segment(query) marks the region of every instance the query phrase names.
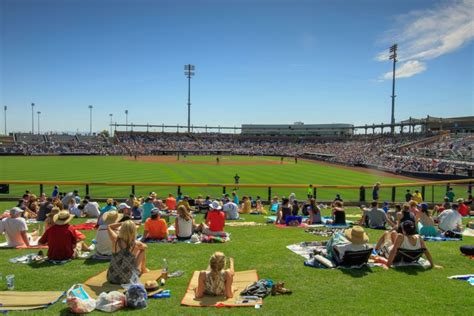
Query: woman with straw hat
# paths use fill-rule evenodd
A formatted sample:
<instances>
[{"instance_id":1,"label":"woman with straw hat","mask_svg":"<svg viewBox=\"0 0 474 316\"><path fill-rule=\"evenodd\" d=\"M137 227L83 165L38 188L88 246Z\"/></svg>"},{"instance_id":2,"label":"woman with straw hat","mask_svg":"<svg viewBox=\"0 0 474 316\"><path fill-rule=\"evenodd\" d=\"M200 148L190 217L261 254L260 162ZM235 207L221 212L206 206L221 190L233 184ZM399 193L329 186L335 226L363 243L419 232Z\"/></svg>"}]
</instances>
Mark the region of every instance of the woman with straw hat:
<instances>
[{"instance_id":1,"label":"woman with straw hat","mask_svg":"<svg viewBox=\"0 0 474 316\"><path fill-rule=\"evenodd\" d=\"M369 249L367 243L369 239L367 234L361 226L355 226L351 228L344 231L344 237L349 241L346 243L342 243L333 245L335 253L342 262L342 260L346 251L360 251Z\"/></svg>"},{"instance_id":2,"label":"woman with straw hat","mask_svg":"<svg viewBox=\"0 0 474 316\"><path fill-rule=\"evenodd\" d=\"M118 213L117 211L109 211L103 215L103 224L99 226L96 235L96 251L98 255L105 256L112 256L112 242L109 237L108 230L108 226L112 224L116 223L120 221L123 215Z\"/></svg>"}]
</instances>

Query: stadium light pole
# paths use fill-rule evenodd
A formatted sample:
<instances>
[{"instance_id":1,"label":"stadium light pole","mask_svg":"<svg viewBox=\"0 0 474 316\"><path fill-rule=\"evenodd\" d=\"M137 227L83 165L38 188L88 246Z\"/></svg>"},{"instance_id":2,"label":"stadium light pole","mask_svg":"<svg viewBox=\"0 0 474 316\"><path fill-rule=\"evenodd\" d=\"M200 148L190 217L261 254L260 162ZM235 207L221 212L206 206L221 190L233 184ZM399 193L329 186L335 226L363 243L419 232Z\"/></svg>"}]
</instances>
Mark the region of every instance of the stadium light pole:
<instances>
[{"instance_id":1,"label":"stadium light pole","mask_svg":"<svg viewBox=\"0 0 474 316\"><path fill-rule=\"evenodd\" d=\"M390 47L389 51L390 55L388 59L393 60L393 64L392 85L392 94L391 99L392 97L391 116L391 133L394 134L395 130L394 123L395 125L395 82L396 72L397 52L398 46L399 45L395 44Z\"/></svg>"},{"instance_id":2,"label":"stadium light pole","mask_svg":"<svg viewBox=\"0 0 474 316\"><path fill-rule=\"evenodd\" d=\"M195 66L190 64L188 64L184 66L185 71L184 73L186 77L187 75L188 81L188 104L187 102L188 108L188 133L190 133L191 124L190 119L191 111L190 106L191 108L191 103L190 99L191 95L191 78L195 73Z\"/></svg>"},{"instance_id":3,"label":"stadium light pole","mask_svg":"<svg viewBox=\"0 0 474 316\"><path fill-rule=\"evenodd\" d=\"M128 110L125 110L126 122L126 131L128 131Z\"/></svg>"},{"instance_id":4,"label":"stadium light pole","mask_svg":"<svg viewBox=\"0 0 474 316\"><path fill-rule=\"evenodd\" d=\"M7 106L4 106L4 130L6 136L7 134Z\"/></svg>"},{"instance_id":5,"label":"stadium light pole","mask_svg":"<svg viewBox=\"0 0 474 316\"><path fill-rule=\"evenodd\" d=\"M113 114L111 113L109 114L110 118L110 133L109 137L113 136L112 135L112 130L113 118Z\"/></svg>"},{"instance_id":6,"label":"stadium light pole","mask_svg":"<svg viewBox=\"0 0 474 316\"><path fill-rule=\"evenodd\" d=\"M40 116L41 112L39 111L37 111L37 132L39 136L40 133Z\"/></svg>"},{"instance_id":7,"label":"stadium light pole","mask_svg":"<svg viewBox=\"0 0 474 316\"><path fill-rule=\"evenodd\" d=\"M92 111L93 107L94 106L90 105L88 107L90 111L90 135L92 135Z\"/></svg>"},{"instance_id":8,"label":"stadium light pole","mask_svg":"<svg viewBox=\"0 0 474 316\"><path fill-rule=\"evenodd\" d=\"M34 109L35 103L31 103L32 115L32 132L30 133L34 134Z\"/></svg>"}]
</instances>

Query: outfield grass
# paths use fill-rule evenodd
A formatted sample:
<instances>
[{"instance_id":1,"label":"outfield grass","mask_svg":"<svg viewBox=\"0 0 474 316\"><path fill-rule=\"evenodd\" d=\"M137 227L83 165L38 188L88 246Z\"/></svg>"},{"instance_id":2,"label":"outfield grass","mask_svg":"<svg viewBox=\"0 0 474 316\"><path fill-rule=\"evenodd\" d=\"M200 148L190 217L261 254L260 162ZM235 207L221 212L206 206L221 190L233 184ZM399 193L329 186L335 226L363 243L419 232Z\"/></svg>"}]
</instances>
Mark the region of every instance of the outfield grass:
<instances>
[{"instance_id":1,"label":"outfield grass","mask_svg":"<svg viewBox=\"0 0 474 316\"><path fill-rule=\"evenodd\" d=\"M161 268L163 258L167 258L171 272L178 269L185 271L184 277L169 280L166 286L173 293L170 299L150 300L147 310L133 311L133 315L218 315L230 313L238 315L252 313L267 315L308 315L312 314L329 315L337 314L374 315L384 314L389 315L471 315L474 304L471 286L465 282L448 280L447 276L458 274L474 273L473 261L460 255L459 246L463 244L474 244L474 238L467 238L462 242L437 242L428 244L436 264L442 265L445 269L422 270L414 268L384 270L380 268L353 270L319 270L303 266L303 259L285 248L288 244L325 239L306 233L300 228L279 229L271 225L252 227L228 227L226 230L232 233L232 240L225 244L150 244L148 252L148 265L152 270ZM190 308L179 305L193 271L203 269L207 266L209 256L215 251L222 251L227 255L235 257L237 270L257 269L260 278L268 278L277 281L285 281L286 286L295 292L290 296L267 297L260 311L249 308L218 309L214 308ZM8 258L32 252L28 250L1 250L0 271L3 275L14 274L16 290L22 291L45 290L67 290L71 285L82 282L107 268L107 263L86 264L84 260L75 260L63 266L33 266L9 263ZM47 309L29 312L17 312L12 315L50 315L67 314L66 304L57 303ZM382 232L368 229L370 242L375 243ZM246 215L245 219L264 223L263 216ZM85 232L89 241L94 237L94 232ZM0 207L7 208L12 204L1 202ZM0 291L5 289L4 279L0 284ZM348 213L358 213L354 208ZM96 315L104 315L98 311Z\"/></svg>"},{"instance_id":2,"label":"outfield grass","mask_svg":"<svg viewBox=\"0 0 474 316\"><path fill-rule=\"evenodd\" d=\"M292 159L287 159L284 164L262 165L215 165L215 157L203 156L186 157L188 162L199 161L209 161L211 165L179 163L156 163L126 160L122 157L54 157L0 157L0 180L34 180L69 181L150 182L233 183L233 176L238 172L242 184L303 184L310 183L328 185L367 185L366 199L370 201L371 187L376 181L385 184L411 182L418 180L399 179L394 176L381 176L369 171L349 170L341 167L300 160L298 164L294 164ZM126 197L132 190L128 187L117 187L91 186L91 195L97 197ZM337 192L346 200L359 200L359 190L319 189L316 197L321 200L332 200ZM222 194L222 188L183 188L183 193L195 196L199 194L217 197ZM230 161L240 162L279 161L279 157L251 157L233 156L220 158L223 163ZM136 195L145 195L154 190L161 196L176 192L178 187L136 187ZM296 193L298 199L305 199L307 189L273 188L272 195L287 196L292 192ZM428 201L441 201L446 189L444 185L435 188L433 200L431 187L426 187L426 197ZM19 196L27 189L35 193L39 193L39 186L11 185L11 195ZM268 196L268 188L257 189L241 189L239 194L259 195L266 200ZM391 188L385 188L380 191L381 200L391 200ZM61 186L61 191L68 192L78 188L82 197L86 188L73 186ZM455 195L465 197L466 186L455 186ZM405 189L399 188L397 192L397 201L404 201ZM45 186L44 190L50 194L52 186ZM226 192L232 191L233 187L229 187ZM412 191L421 187L411 187Z\"/></svg>"}]
</instances>

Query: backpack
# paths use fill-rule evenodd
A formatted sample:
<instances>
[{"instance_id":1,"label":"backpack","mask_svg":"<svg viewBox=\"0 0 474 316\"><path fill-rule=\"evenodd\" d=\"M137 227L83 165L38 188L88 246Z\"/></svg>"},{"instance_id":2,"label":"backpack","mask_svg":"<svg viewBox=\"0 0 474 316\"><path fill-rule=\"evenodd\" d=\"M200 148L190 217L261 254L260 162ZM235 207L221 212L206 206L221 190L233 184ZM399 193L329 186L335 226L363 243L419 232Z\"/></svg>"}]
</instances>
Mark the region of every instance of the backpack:
<instances>
[{"instance_id":1,"label":"backpack","mask_svg":"<svg viewBox=\"0 0 474 316\"><path fill-rule=\"evenodd\" d=\"M147 307L147 293L145 287L141 284L132 284L127 290L125 294L127 303L127 306L132 308L139 309Z\"/></svg>"},{"instance_id":2,"label":"backpack","mask_svg":"<svg viewBox=\"0 0 474 316\"><path fill-rule=\"evenodd\" d=\"M260 298L263 298L267 296L271 293L271 288L273 284L274 283L270 280L262 279L246 287L240 294L242 296L256 296Z\"/></svg>"}]
</instances>

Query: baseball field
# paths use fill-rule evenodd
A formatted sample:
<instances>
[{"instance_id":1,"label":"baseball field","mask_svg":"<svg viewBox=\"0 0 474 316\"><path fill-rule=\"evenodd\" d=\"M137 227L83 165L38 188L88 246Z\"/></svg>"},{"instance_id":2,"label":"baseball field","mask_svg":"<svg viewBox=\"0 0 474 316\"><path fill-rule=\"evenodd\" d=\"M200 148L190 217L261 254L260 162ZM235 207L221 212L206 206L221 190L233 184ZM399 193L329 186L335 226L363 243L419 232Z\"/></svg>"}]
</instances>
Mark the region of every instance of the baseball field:
<instances>
[{"instance_id":1,"label":"baseball field","mask_svg":"<svg viewBox=\"0 0 474 316\"><path fill-rule=\"evenodd\" d=\"M216 161L217 156L190 156L186 157L166 156L137 157L136 161L133 157L54 157L2 157L0 167L0 180L51 181L127 182L170 182L178 184L182 183L229 184L226 188L228 194L234 189L234 175L239 174L241 184L263 184L261 188L243 188L239 190L239 195L261 196L264 201L268 198L268 186L272 184L304 184L354 186L358 187L362 185L367 186L366 199L371 200L371 186L376 182L387 184L419 182L419 180L362 168L351 168L319 162L299 159L296 164L293 158L267 157L223 156ZM131 192L131 186L93 186L89 188L91 197L103 197L126 198ZM317 190L317 200L332 200L338 192L344 200L359 201L359 189L330 188ZM137 185L134 190L137 196L144 196L154 190L161 197L177 192L177 185L169 186L141 186ZM223 192L222 187L202 187L182 186L180 191L193 197L199 194L220 197ZM272 187L270 195L287 196L293 192L300 199L305 199L308 188L288 188ZM425 199L429 201L441 201L447 189L444 185L426 188ZM11 185L9 196L20 196L27 188L34 193L39 193L39 185ZM404 201L405 189L421 190L420 186L412 186L404 188L398 188L396 192L396 201ZM69 192L77 188L82 197L85 193L85 186L76 185L70 186L60 186L60 192ZM391 200L391 188L383 188L380 192L381 200ZM464 197L467 189L463 186L453 186L456 196ZM44 191L49 194L53 188L53 184L44 186Z\"/></svg>"},{"instance_id":2,"label":"baseball field","mask_svg":"<svg viewBox=\"0 0 474 316\"><path fill-rule=\"evenodd\" d=\"M469 283L446 279L451 275L474 273L474 261L460 254L459 245L474 244L474 238L465 236L464 241L432 242L427 244L435 262L441 269L402 268L398 269L367 268L346 270L323 270L303 266L303 258L286 249L287 245L308 241L329 239L307 233L301 228L278 229L273 224L248 227L225 227L231 234L231 241L223 244L148 244L147 264L150 269L161 269L163 257L168 260L170 271L183 270L184 276L168 280L166 288L171 290L171 298L150 300L147 309L121 312L132 315L220 315L224 314L301 315L369 315L436 315L440 314L459 315L471 315L474 302ZM371 185L378 181L382 183L398 183L415 181L377 172L346 168L300 160L296 165L293 159L286 159L281 163L280 158L264 157L221 157L218 165L215 157L175 157L140 157L136 160L122 157L1 157L0 180L126 182L227 183L233 185L235 173L239 173L241 184L298 184ZM285 282L285 286L294 291L290 296L267 296L261 309L245 308L196 308L179 306L193 271L205 269L211 253L222 250L226 255L234 257L236 271L257 269L259 277ZM80 259L58 266L43 264L13 264L7 260L36 250L0 250L0 290L5 290L5 275L15 274L15 289L21 291L66 290L74 284L84 282L89 278L107 269L109 263ZM109 196L125 199L131 191L129 187L90 186L91 196ZM48 308L29 312L11 312L15 315L68 315L67 305L59 302ZM331 190L318 190L318 199L332 199L337 191L347 200L358 200L358 190ZM222 195L222 188L194 187L182 187L183 193L193 196L199 194ZM176 191L176 186L160 187L136 186L136 194L143 195L155 190L160 196ZM37 185L12 185L10 195L15 196L28 189L35 193L39 190ZM295 192L298 198L303 199L307 190L279 188L271 192L280 196ZM238 193L266 197L267 189L245 189L241 188ZM366 228L370 243L375 244L383 232ZM257 215L244 215L245 220L265 224L267 218ZM356 220L361 213L357 208L347 208L348 220ZM78 188L83 197L83 187L61 185L61 192ZM0 202L0 211L14 206L15 202ZM455 188L457 196L465 196L465 186ZM391 193L389 188L382 190L382 199L389 199ZM95 231L84 231L89 243L95 236ZM441 198L446 186L441 186L435 190ZM398 190L396 199L403 200L404 190ZM74 219L73 224L82 223L85 219ZM52 186L44 186L45 191L50 194ZM195 218L197 223L202 222L202 214ZM37 228L37 224L31 224L30 230ZM322 215L329 215L329 210L324 210Z\"/></svg>"}]
</instances>

